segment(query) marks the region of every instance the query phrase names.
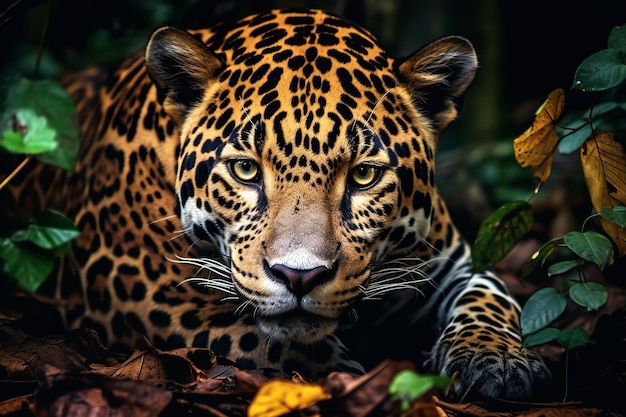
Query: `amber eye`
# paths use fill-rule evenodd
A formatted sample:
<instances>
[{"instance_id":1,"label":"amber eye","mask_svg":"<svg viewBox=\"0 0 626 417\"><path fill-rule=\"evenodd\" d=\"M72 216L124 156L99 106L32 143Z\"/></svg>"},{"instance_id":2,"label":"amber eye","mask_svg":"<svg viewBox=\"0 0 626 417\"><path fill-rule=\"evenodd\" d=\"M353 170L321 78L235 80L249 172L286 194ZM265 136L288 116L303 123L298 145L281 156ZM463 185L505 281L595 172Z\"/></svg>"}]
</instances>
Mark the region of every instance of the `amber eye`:
<instances>
[{"instance_id":1,"label":"amber eye","mask_svg":"<svg viewBox=\"0 0 626 417\"><path fill-rule=\"evenodd\" d=\"M358 188L365 189L371 186L379 179L381 171L379 167L363 164L355 167L351 170L350 175L350 181L353 186Z\"/></svg>"},{"instance_id":2,"label":"amber eye","mask_svg":"<svg viewBox=\"0 0 626 417\"><path fill-rule=\"evenodd\" d=\"M243 182L255 182L259 181L260 177L260 169L259 165L255 162L251 160L247 159L241 159L239 160L231 161L229 164L230 170L233 176L237 179Z\"/></svg>"}]
</instances>

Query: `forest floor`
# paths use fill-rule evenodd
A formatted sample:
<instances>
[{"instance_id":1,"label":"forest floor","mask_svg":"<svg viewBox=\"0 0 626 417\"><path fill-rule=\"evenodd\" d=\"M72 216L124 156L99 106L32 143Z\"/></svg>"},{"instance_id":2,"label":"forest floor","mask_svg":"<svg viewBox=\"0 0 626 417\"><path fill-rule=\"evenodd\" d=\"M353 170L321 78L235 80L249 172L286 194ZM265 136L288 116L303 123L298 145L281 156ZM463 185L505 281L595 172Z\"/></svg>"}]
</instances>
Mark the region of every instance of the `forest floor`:
<instances>
[{"instance_id":1,"label":"forest floor","mask_svg":"<svg viewBox=\"0 0 626 417\"><path fill-rule=\"evenodd\" d=\"M570 324L584 327L592 333L591 343L566 353L554 344L538 348L553 373L552 389L544 397L549 401L538 403L519 403L490 400L453 402L441 391L431 391L402 414L389 393L390 380L400 371L413 368L410 363L387 360L362 377L336 372L318 381L305 381L298 375L285 375L273 370L253 371L242 370L227 360L213 355L209 349L191 348L166 351L150 348L119 354L106 349L93 331L86 329L71 331L59 336L39 336L44 330L39 328L34 335L28 333L45 322L37 323L5 314L0 316L0 415L5 416L245 416L317 416L462 416L626 416L626 291L610 288L609 301L602 312L573 313ZM34 299L22 299L19 304L32 312L38 308ZM529 291L512 283L513 291ZM289 383L284 385L269 384L276 380ZM257 395L255 408L248 407ZM47 317L42 313L33 317Z\"/></svg>"}]
</instances>

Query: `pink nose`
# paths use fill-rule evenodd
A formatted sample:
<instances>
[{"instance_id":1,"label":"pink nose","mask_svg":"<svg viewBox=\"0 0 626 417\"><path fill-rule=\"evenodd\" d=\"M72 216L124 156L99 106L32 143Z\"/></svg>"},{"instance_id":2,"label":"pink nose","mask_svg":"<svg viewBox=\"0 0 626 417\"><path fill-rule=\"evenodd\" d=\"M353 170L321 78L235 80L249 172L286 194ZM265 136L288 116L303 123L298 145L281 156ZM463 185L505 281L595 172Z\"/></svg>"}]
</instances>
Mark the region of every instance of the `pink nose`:
<instances>
[{"instance_id":1,"label":"pink nose","mask_svg":"<svg viewBox=\"0 0 626 417\"><path fill-rule=\"evenodd\" d=\"M284 283L287 287L296 297L300 298L307 294L316 286L331 279L333 275L333 270L322 266L307 270L301 270L293 269L284 265L278 264L270 268L270 269L276 278Z\"/></svg>"}]
</instances>

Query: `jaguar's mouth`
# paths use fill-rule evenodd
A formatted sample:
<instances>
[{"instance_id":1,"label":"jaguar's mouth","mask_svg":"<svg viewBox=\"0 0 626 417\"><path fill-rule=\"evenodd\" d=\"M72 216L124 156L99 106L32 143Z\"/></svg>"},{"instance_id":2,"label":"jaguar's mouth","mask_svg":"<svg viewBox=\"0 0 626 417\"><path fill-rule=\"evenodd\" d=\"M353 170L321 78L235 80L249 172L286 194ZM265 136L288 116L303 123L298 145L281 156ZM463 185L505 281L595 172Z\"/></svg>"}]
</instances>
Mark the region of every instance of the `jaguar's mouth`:
<instances>
[{"instance_id":1,"label":"jaguar's mouth","mask_svg":"<svg viewBox=\"0 0 626 417\"><path fill-rule=\"evenodd\" d=\"M296 309L289 312L275 315L271 315L257 316L257 321L260 329L270 337L270 338L283 341L295 341L305 343L311 343L319 340L335 331L338 325L337 319L329 318L300 309Z\"/></svg>"}]
</instances>

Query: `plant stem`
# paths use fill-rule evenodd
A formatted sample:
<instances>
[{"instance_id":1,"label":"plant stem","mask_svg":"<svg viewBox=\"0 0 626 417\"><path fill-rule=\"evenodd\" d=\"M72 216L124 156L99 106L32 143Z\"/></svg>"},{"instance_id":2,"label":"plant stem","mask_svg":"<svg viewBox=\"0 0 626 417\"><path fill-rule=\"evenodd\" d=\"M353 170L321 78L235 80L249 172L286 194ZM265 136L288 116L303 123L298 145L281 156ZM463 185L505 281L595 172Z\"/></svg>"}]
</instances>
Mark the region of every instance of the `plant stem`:
<instances>
[{"instance_id":1,"label":"plant stem","mask_svg":"<svg viewBox=\"0 0 626 417\"><path fill-rule=\"evenodd\" d=\"M601 213L596 213L587 217L584 221L581 227L581 232L584 232L585 227L588 221L595 217L597 217L601 216Z\"/></svg>"},{"instance_id":2,"label":"plant stem","mask_svg":"<svg viewBox=\"0 0 626 417\"><path fill-rule=\"evenodd\" d=\"M569 378L569 349L566 349L565 364L565 380L564 393L564 397L562 401L564 404L566 401L568 396Z\"/></svg>"},{"instance_id":3,"label":"plant stem","mask_svg":"<svg viewBox=\"0 0 626 417\"><path fill-rule=\"evenodd\" d=\"M32 155L27 155L23 161L0 183L0 189L4 188L9 181L18 174L32 158Z\"/></svg>"},{"instance_id":4,"label":"plant stem","mask_svg":"<svg viewBox=\"0 0 626 417\"><path fill-rule=\"evenodd\" d=\"M4 10L0 12L0 19L4 18L5 14L6 15L19 4L22 0L16 0ZM11 16L7 16L4 20L0 22L0 26L5 23L11 19Z\"/></svg>"},{"instance_id":5,"label":"plant stem","mask_svg":"<svg viewBox=\"0 0 626 417\"><path fill-rule=\"evenodd\" d=\"M48 9L42 30L36 60L33 77L35 79L38 77L41 59L43 54L44 41L46 36L47 31L51 14L52 13L53 1L49 0L49 4Z\"/></svg>"},{"instance_id":6,"label":"plant stem","mask_svg":"<svg viewBox=\"0 0 626 417\"><path fill-rule=\"evenodd\" d=\"M527 203L531 204L530 203L534 197L538 194L544 182L540 181L535 188L532 193L527 200Z\"/></svg>"}]
</instances>

